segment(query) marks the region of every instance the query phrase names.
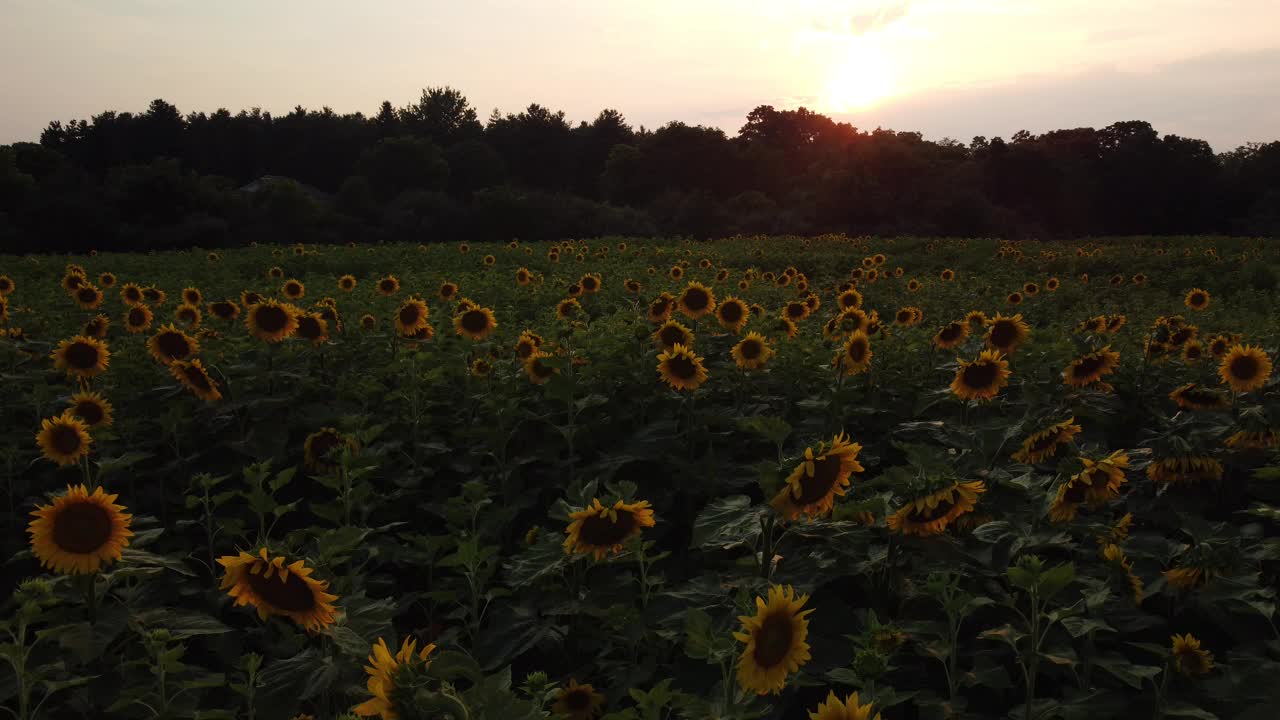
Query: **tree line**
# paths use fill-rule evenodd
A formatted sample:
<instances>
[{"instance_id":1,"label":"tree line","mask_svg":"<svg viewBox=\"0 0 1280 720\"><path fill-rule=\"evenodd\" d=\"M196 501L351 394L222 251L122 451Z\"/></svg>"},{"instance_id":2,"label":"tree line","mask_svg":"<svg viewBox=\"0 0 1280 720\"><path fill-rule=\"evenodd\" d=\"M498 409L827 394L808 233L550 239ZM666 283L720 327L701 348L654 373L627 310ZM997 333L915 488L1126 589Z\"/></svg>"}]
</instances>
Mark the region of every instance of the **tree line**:
<instances>
[{"instance_id":1,"label":"tree line","mask_svg":"<svg viewBox=\"0 0 1280 720\"><path fill-rule=\"evenodd\" d=\"M483 123L466 97L455 88L426 88L416 102L398 108L385 101L374 116L297 108L284 116L253 110L188 113L157 99L142 113L105 112L89 119L50 123L38 141L0 147L0 248L7 252L221 247L256 242L432 241L582 237L610 234L718 236L740 233L853 233L1033 237L1204 233L1280 235L1280 142L1251 144L1217 155L1205 141L1160 133L1145 121L989 138L926 140L920 133L861 129L808 110L757 106L734 137L719 129L673 121L657 129L635 128L616 110L606 109L590 122L570 123L565 114L534 103L519 113L492 112Z\"/></svg>"}]
</instances>

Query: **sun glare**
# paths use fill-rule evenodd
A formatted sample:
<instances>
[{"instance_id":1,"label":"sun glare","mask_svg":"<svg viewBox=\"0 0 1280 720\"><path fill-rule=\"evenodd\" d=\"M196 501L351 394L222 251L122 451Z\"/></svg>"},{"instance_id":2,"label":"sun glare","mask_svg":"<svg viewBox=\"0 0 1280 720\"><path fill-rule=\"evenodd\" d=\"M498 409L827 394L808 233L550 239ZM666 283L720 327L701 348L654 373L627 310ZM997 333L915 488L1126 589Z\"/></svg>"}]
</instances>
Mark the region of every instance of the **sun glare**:
<instances>
[{"instance_id":1,"label":"sun glare","mask_svg":"<svg viewBox=\"0 0 1280 720\"><path fill-rule=\"evenodd\" d=\"M895 90L893 69L885 52L880 48L864 40L848 45L842 55L833 65L827 82L825 98L828 112L848 112L872 107L893 94Z\"/></svg>"}]
</instances>

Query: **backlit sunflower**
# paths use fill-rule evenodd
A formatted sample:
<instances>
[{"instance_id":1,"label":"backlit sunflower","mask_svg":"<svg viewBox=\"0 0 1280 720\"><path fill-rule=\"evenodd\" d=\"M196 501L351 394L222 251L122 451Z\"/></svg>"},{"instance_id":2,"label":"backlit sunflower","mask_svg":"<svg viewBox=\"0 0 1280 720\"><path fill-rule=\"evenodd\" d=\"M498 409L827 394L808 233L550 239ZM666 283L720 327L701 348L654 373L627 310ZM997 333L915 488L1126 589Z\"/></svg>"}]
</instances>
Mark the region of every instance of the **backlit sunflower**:
<instances>
[{"instance_id":1,"label":"backlit sunflower","mask_svg":"<svg viewBox=\"0 0 1280 720\"><path fill-rule=\"evenodd\" d=\"M843 310L862 308L863 298L861 293L855 289L851 288L840 293L837 299L837 305Z\"/></svg>"},{"instance_id":2,"label":"backlit sunflower","mask_svg":"<svg viewBox=\"0 0 1280 720\"><path fill-rule=\"evenodd\" d=\"M865 372L870 369L871 361L874 354L870 346L870 340L866 333L860 330L851 334L845 341L836 357L835 364L844 371L846 375L857 375Z\"/></svg>"},{"instance_id":3,"label":"backlit sunflower","mask_svg":"<svg viewBox=\"0 0 1280 720\"><path fill-rule=\"evenodd\" d=\"M210 313L221 320L232 320L240 315L240 307L234 302L230 300L222 300L213 302L208 305L208 309Z\"/></svg>"},{"instance_id":4,"label":"backlit sunflower","mask_svg":"<svg viewBox=\"0 0 1280 720\"><path fill-rule=\"evenodd\" d=\"M1205 480L1214 481L1221 480L1224 470L1222 464L1215 459L1200 455L1184 454L1153 459L1146 469L1146 476L1155 483L1184 484L1195 484Z\"/></svg>"},{"instance_id":5,"label":"backlit sunflower","mask_svg":"<svg viewBox=\"0 0 1280 720\"><path fill-rule=\"evenodd\" d=\"M619 554L630 539L641 534L644 528L655 527L655 518L648 500L629 503L619 500L611 507L602 505L597 497L584 509L571 512L563 547L566 554L592 554L597 561L602 560L609 554Z\"/></svg>"},{"instance_id":6,"label":"backlit sunflower","mask_svg":"<svg viewBox=\"0 0 1280 720\"><path fill-rule=\"evenodd\" d=\"M113 422L113 408L110 402L97 392L85 392L76 393L70 397L68 411L83 422L89 428L112 426Z\"/></svg>"},{"instance_id":7,"label":"backlit sunflower","mask_svg":"<svg viewBox=\"0 0 1280 720\"><path fill-rule=\"evenodd\" d=\"M270 557L267 547L261 547L256 555L241 551L238 555L218 557L217 563L226 569L219 587L235 600L235 606L253 605L262 621L274 616L286 617L310 632L317 632L335 623L336 610L332 603L338 597L326 592L329 582L313 579L314 568L309 568L301 558L291 562L284 556Z\"/></svg>"},{"instance_id":8,"label":"backlit sunflower","mask_svg":"<svg viewBox=\"0 0 1280 720\"><path fill-rule=\"evenodd\" d=\"M680 311L691 319L697 319L715 310L716 302L714 292L709 288L696 281L691 281L677 299L677 305Z\"/></svg>"},{"instance_id":9,"label":"backlit sunflower","mask_svg":"<svg viewBox=\"0 0 1280 720\"><path fill-rule=\"evenodd\" d=\"M377 281L376 288L378 294L388 297L390 297L400 290L400 280L395 276L390 274Z\"/></svg>"},{"instance_id":10,"label":"backlit sunflower","mask_svg":"<svg viewBox=\"0 0 1280 720\"><path fill-rule=\"evenodd\" d=\"M454 327L457 334L473 340L481 340L488 336L498 325L492 311L488 308L476 307L462 312L454 316L453 321Z\"/></svg>"},{"instance_id":11,"label":"backlit sunflower","mask_svg":"<svg viewBox=\"0 0 1280 720\"><path fill-rule=\"evenodd\" d=\"M939 330L932 339L934 346L940 349L951 349L956 347L962 343L969 335L969 327L966 323L960 322L951 322Z\"/></svg>"},{"instance_id":12,"label":"backlit sunflower","mask_svg":"<svg viewBox=\"0 0 1280 720\"><path fill-rule=\"evenodd\" d=\"M1189 633L1181 636L1174 633L1171 638L1171 654L1173 667L1180 674L1187 677L1196 677L1208 674L1214 667L1213 654L1201 648L1200 641Z\"/></svg>"},{"instance_id":13,"label":"backlit sunflower","mask_svg":"<svg viewBox=\"0 0 1280 720\"><path fill-rule=\"evenodd\" d=\"M771 506L788 520L794 520L802 516L813 518L825 517L832 511L836 496L843 496L849 484L850 474L864 470L856 458L863 447L859 444L849 442L848 437L842 433L836 435L829 446L824 442L819 444L817 448L809 447L805 449L803 460L796 466L788 477L785 486L771 502Z\"/></svg>"},{"instance_id":14,"label":"backlit sunflower","mask_svg":"<svg viewBox=\"0 0 1280 720\"><path fill-rule=\"evenodd\" d=\"M703 358L696 355L692 349L682 344L676 344L672 348L661 353L658 357L657 370L662 380L669 384L673 389L694 391L708 379L708 374L703 364Z\"/></svg>"},{"instance_id":15,"label":"backlit sunflower","mask_svg":"<svg viewBox=\"0 0 1280 720\"><path fill-rule=\"evenodd\" d=\"M682 345L689 349L693 347L695 336L691 330L678 321L674 320L668 320L656 329L652 334L653 341L659 350L671 350L677 345Z\"/></svg>"},{"instance_id":16,"label":"backlit sunflower","mask_svg":"<svg viewBox=\"0 0 1280 720\"><path fill-rule=\"evenodd\" d=\"M272 299L265 299L260 302L251 306L246 314L245 323L248 330L257 339L270 343L278 343L289 337L293 336L297 329L297 320L295 315L289 307Z\"/></svg>"},{"instance_id":17,"label":"backlit sunflower","mask_svg":"<svg viewBox=\"0 0 1280 720\"><path fill-rule=\"evenodd\" d=\"M299 310L294 313L298 325L294 335L301 339L306 340L318 345L326 342L329 338L328 322L317 312L311 312L303 310Z\"/></svg>"},{"instance_id":18,"label":"backlit sunflower","mask_svg":"<svg viewBox=\"0 0 1280 720\"><path fill-rule=\"evenodd\" d=\"M1045 284L1045 290L1051 292L1055 292L1059 288L1060 284L1059 280L1056 278L1049 278Z\"/></svg>"},{"instance_id":19,"label":"backlit sunflower","mask_svg":"<svg viewBox=\"0 0 1280 720\"><path fill-rule=\"evenodd\" d=\"M835 693L829 691L826 701L819 704L817 709L808 714L809 720L881 720L881 713L876 713L872 716L873 706L871 702L861 706L859 696L856 692L846 697L844 701L839 700Z\"/></svg>"},{"instance_id":20,"label":"backlit sunflower","mask_svg":"<svg viewBox=\"0 0 1280 720\"><path fill-rule=\"evenodd\" d=\"M1023 292L1028 296L1034 296L1038 295L1040 289L1038 284L1034 282L1026 282L1023 287Z\"/></svg>"},{"instance_id":21,"label":"backlit sunflower","mask_svg":"<svg viewBox=\"0 0 1280 720\"><path fill-rule=\"evenodd\" d=\"M1204 387L1196 383L1187 383L1173 390L1168 396L1181 408L1201 411L1224 410L1230 408L1231 400L1224 392Z\"/></svg>"},{"instance_id":22,"label":"backlit sunflower","mask_svg":"<svg viewBox=\"0 0 1280 720\"><path fill-rule=\"evenodd\" d=\"M1206 309L1209 305L1211 300L1210 294L1205 290L1198 288L1194 288L1186 294L1184 301L1184 305L1192 310L1199 311Z\"/></svg>"},{"instance_id":23,"label":"backlit sunflower","mask_svg":"<svg viewBox=\"0 0 1280 720\"><path fill-rule=\"evenodd\" d=\"M142 288L142 299L149 304L157 306L163 305L166 301L167 294L162 290L154 286L149 286Z\"/></svg>"},{"instance_id":24,"label":"backlit sunflower","mask_svg":"<svg viewBox=\"0 0 1280 720\"><path fill-rule=\"evenodd\" d=\"M541 360L552 356L548 353L536 349L531 355L524 359L523 364L526 375L532 383L541 385L546 382L553 376L559 373L559 369L547 364Z\"/></svg>"},{"instance_id":25,"label":"backlit sunflower","mask_svg":"<svg viewBox=\"0 0 1280 720\"><path fill-rule=\"evenodd\" d=\"M201 290L190 286L183 289L181 296L183 303L198 306L203 303L203 296Z\"/></svg>"},{"instance_id":26,"label":"backlit sunflower","mask_svg":"<svg viewBox=\"0 0 1280 720\"><path fill-rule=\"evenodd\" d=\"M1030 333L1030 327L1023 319L1021 314L1008 316L998 313L989 322L989 327L984 339L988 347L1006 355L1010 354L1027 341Z\"/></svg>"},{"instance_id":27,"label":"backlit sunflower","mask_svg":"<svg viewBox=\"0 0 1280 720\"><path fill-rule=\"evenodd\" d=\"M241 304L248 308L263 302L266 298L260 293L253 291L246 290L241 292L240 298Z\"/></svg>"},{"instance_id":28,"label":"backlit sunflower","mask_svg":"<svg viewBox=\"0 0 1280 720\"><path fill-rule=\"evenodd\" d=\"M1108 544L1102 548L1102 556L1112 567L1117 574L1124 578L1124 582L1128 585L1135 604L1140 604L1143 598L1144 590L1144 585L1142 581L1132 570L1132 563L1118 545Z\"/></svg>"},{"instance_id":29,"label":"backlit sunflower","mask_svg":"<svg viewBox=\"0 0 1280 720\"><path fill-rule=\"evenodd\" d=\"M1248 345L1234 345L1222 359L1217 373L1224 383L1229 385L1234 392L1242 393L1257 389L1265 385L1272 371L1272 362L1269 356L1260 348Z\"/></svg>"},{"instance_id":30,"label":"backlit sunflower","mask_svg":"<svg viewBox=\"0 0 1280 720\"><path fill-rule=\"evenodd\" d=\"M571 720L591 720L599 715L604 702L604 697L595 691L594 687L590 684L578 684L575 680L571 679L568 685L558 691L557 699L552 706L552 711Z\"/></svg>"},{"instance_id":31,"label":"backlit sunflower","mask_svg":"<svg viewBox=\"0 0 1280 720\"><path fill-rule=\"evenodd\" d=\"M145 305L137 305L129 308L125 315L125 326L127 331L131 334L137 334L149 330L153 321L153 314L149 307Z\"/></svg>"},{"instance_id":32,"label":"backlit sunflower","mask_svg":"<svg viewBox=\"0 0 1280 720\"><path fill-rule=\"evenodd\" d=\"M214 402L222 398L218 384L210 375L200 359L195 358L189 361L183 360L176 360L169 364L170 373L181 384L202 400L209 402Z\"/></svg>"},{"instance_id":33,"label":"backlit sunflower","mask_svg":"<svg viewBox=\"0 0 1280 720\"><path fill-rule=\"evenodd\" d=\"M72 294L82 285L88 282L86 277L83 271L78 272L68 271L63 277L61 281L61 286L68 294Z\"/></svg>"},{"instance_id":34,"label":"backlit sunflower","mask_svg":"<svg viewBox=\"0 0 1280 720\"><path fill-rule=\"evenodd\" d=\"M1001 353L995 350L983 350L974 361L962 361L955 377L950 385L951 392L963 400L987 401L995 397L1003 387L1008 385L1010 374L1008 363Z\"/></svg>"},{"instance_id":35,"label":"backlit sunflower","mask_svg":"<svg viewBox=\"0 0 1280 720\"><path fill-rule=\"evenodd\" d=\"M979 310L972 310L966 314L964 321L970 328L972 332L988 325L988 319L985 313Z\"/></svg>"},{"instance_id":36,"label":"backlit sunflower","mask_svg":"<svg viewBox=\"0 0 1280 720\"><path fill-rule=\"evenodd\" d=\"M1111 350L1109 345L1101 350L1087 354L1072 361L1063 372L1064 383L1073 387L1084 387L1099 381L1103 376L1111 374L1118 368L1120 361L1119 353Z\"/></svg>"},{"instance_id":37,"label":"backlit sunflower","mask_svg":"<svg viewBox=\"0 0 1280 720\"><path fill-rule=\"evenodd\" d=\"M556 309L556 318L562 320L575 320L581 317L583 313L582 305L574 298L567 298L558 302Z\"/></svg>"},{"instance_id":38,"label":"backlit sunflower","mask_svg":"<svg viewBox=\"0 0 1280 720\"><path fill-rule=\"evenodd\" d=\"M127 508L114 503L119 495L107 494L100 486L90 494L84 485L68 486L66 493L53 499L51 505L37 505L27 530L33 553L44 567L61 574L82 574L93 573L119 560L133 533L130 529L132 516L123 512Z\"/></svg>"},{"instance_id":39,"label":"backlit sunflower","mask_svg":"<svg viewBox=\"0 0 1280 720\"><path fill-rule=\"evenodd\" d=\"M739 333L749 318L749 311L746 303L735 297L730 296L718 303L714 312L721 326L735 333Z\"/></svg>"},{"instance_id":40,"label":"backlit sunflower","mask_svg":"<svg viewBox=\"0 0 1280 720\"><path fill-rule=\"evenodd\" d=\"M148 351L155 360L166 365L177 360L186 360L198 354L200 349L198 341L173 325L169 324L160 328L147 342Z\"/></svg>"},{"instance_id":41,"label":"backlit sunflower","mask_svg":"<svg viewBox=\"0 0 1280 720\"><path fill-rule=\"evenodd\" d=\"M797 597L791 586L770 586L767 598L756 597L756 615L739 617L743 630L733 633L736 640L747 644L737 662L737 681L742 689L761 695L779 693L786 685L787 677L809 661L811 657L807 642L808 616L813 610L801 610L810 597L804 594Z\"/></svg>"},{"instance_id":42,"label":"backlit sunflower","mask_svg":"<svg viewBox=\"0 0 1280 720\"><path fill-rule=\"evenodd\" d=\"M1073 437L1081 431L1082 427L1075 423L1074 418L1070 418L1064 421L1053 424L1028 436L1023 442L1021 448L1012 455L1013 459L1020 463L1031 464L1039 464L1055 455L1060 445L1070 442Z\"/></svg>"},{"instance_id":43,"label":"backlit sunflower","mask_svg":"<svg viewBox=\"0 0 1280 720\"><path fill-rule=\"evenodd\" d=\"M290 300L295 300L302 299L306 293L304 284L300 281L296 279L288 279L282 286L281 290L283 295Z\"/></svg>"},{"instance_id":44,"label":"backlit sunflower","mask_svg":"<svg viewBox=\"0 0 1280 720\"><path fill-rule=\"evenodd\" d=\"M82 332L83 335L99 339L106 339L110 323L110 317L104 314L100 314L88 321L85 325Z\"/></svg>"},{"instance_id":45,"label":"backlit sunflower","mask_svg":"<svg viewBox=\"0 0 1280 720\"><path fill-rule=\"evenodd\" d=\"M1222 334L1219 334L1210 339L1207 346L1207 349L1210 355L1219 360L1226 356L1231 347L1239 343L1239 337Z\"/></svg>"},{"instance_id":46,"label":"backlit sunflower","mask_svg":"<svg viewBox=\"0 0 1280 720\"><path fill-rule=\"evenodd\" d=\"M10 295L15 289L15 282L9 277L4 275L0 275L0 297L4 297Z\"/></svg>"},{"instance_id":47,"label":"backlit sunflower","mask_svg":"<svg viewBox=\"0 0 1280 720\"><path fill-rule=\"evenodd\" d=\"M602 288L602 279L600 275L596 273L586 273L579 279L579 284L585 294L591 294L597 293Z\"/></svg>"},{"instance_id":48,"label":"backlit sunflower","mask_svg":"<svg viewBox=\"0 0 1280 720\"><path fill-rule=\"evenodd\" d=\"M94 377L106 371L109 365L111 354L107 344L95 338L80 335L61 341L51 356L57 369L61 370L72 376L84 379Z\"/></svg>"},{"instance_id":49,"label":"backlit sunflower","mask_svg":"<svg viewBox=\"0 0 1280 720\"><path fill-rule=\"evenodd\" d=\"M949 524L975 508L978 498L987 489L982 481L965 481L953 483L939 490L911 499L885 519L890 531L923 537L940 534L945 531Z\"/></svg>"},{"instance_id":50,"label":"backlit sunflower","mask_svg":"<svg viewBox=\"0 0 1280 720\"><path fill-rule=\"evenodd\" d=\"M319 430L307 436L304 442L304 465L307 470L315 474L323 474L335 471L339 466L331 459L331 453L338 449L344 447L353 451L358 447L354 438L344 435L334 428L330 427L324 427Z\"/></svg>"},{"instance_id":51,"label":"backlit sunflower","mask_svg":"<svg viewBox=\"0 0 1280 720\"><path fill-rule=\"evenodd\" d=\"M357 279L352 275L346 274L339 277L337 284L340 290L347 292L353 291L357 285Z\"/></svg>"},{"instance_id":52,"label":"backlit sunflower","mask_svg":"<svg viewBox=\"0 0 1280 720\"><path fill-rule=\"evenodd\" d=\"M36 442L45 458L61 466L75 465L82 458L89 454L92 440L88 432L88 424L68 409L60 415L42 420L40 432L36 435Z\"/></svg>"},{"instance_id":53,"label":"backlit sunflower","mask_svg":"<svg viewBox=\"0 0 1280 720\"><path fill-rule=\"evenodd\" d=\"M1202 343L1198 340L1191 340L1183 345L1182 354L1184 361L1190 364L1196 363L1205 357L1205 349Z\"/></svg>"},{"instance_id":54,"label":"backlit sunflower","mask_svg":"<svg viewBox=\"0 0 1280 720\"><path fill-rule=\"evenodd\" d=\"M97 287L87 283L83 283L75 289L73 296L78 306L82 309L88 310L97 309L101 304L103 300L103 294Z\"/></svg>"},{"instance_id":55,"label":"backlit sunflower","mask_svg":"<svg viewBox=\"0 0 1280 720\"><path fill-rule=\"evenodd\" d=\"M751 331L731 349L731 355L734 359L737 367L743 370L755 370L763 367L774 353L767 340L764 336L757 332Z\"/></svg>"},{"instance_id":56,"label":"backlit sunflower","mask_svg":"<svg viewBox=\"0 0 1280 720\"><path fill-rule=\"evenodd\" d=\"M1074 520L1080 507L1085 501L1089 484L1079 474L1070 477L1058 485L1055 498L1049 509L1049 516L1052 522L1058 523L1067 522Z\"/></svg>"},{"instance_id":57,"label":"backlit sunflower","mask_svg":"<svg viewBox=\"0 0 1280 720\"><path fill-rule=\"evenodd\" d=\"M402 303L396 313L394 323L397 333L403 336L411 336L428 323L429 315L429 309L424 301L411 297Z\"/></svg>"}]
</instances>

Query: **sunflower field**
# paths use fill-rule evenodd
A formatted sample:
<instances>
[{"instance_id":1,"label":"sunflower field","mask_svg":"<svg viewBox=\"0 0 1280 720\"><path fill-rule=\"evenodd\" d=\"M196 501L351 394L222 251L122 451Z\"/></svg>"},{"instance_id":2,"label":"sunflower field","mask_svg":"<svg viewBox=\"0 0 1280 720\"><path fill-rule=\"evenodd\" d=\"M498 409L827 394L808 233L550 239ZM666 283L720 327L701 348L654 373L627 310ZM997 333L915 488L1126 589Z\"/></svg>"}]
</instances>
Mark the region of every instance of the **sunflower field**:
<instances>
[{"instance_id":1,"label":"sunflower field","mask_svg":"<svg viewBox=\"0 0 1280 720\"><path fill-rule=\"evenodd\" d=\"M1280 244L1262 239L1184 237L1059 242L826 236L738 237L709 242L614 237L543 244L337 245L57 257L0 255L0 463L6 498L0 704L14 718L600 719L1212 718L1266 720L1280 707L1280 372Z\"/></svg>"}]
</instances>

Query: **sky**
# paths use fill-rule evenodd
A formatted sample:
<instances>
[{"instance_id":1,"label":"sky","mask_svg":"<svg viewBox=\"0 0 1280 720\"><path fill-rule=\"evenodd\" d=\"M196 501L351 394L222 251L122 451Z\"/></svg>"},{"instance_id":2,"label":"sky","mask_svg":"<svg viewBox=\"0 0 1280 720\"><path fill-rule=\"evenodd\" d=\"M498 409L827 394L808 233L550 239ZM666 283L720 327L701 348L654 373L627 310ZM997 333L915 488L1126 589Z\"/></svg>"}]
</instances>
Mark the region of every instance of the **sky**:
<instances>
[{"instance_id":1,"label":"sky","mask_svg":"<svg viewBox=\"0 0 1280 720\"><path fill-rule=\"evenodd\" d=\"M373 114L384 99L400 107L416 100L424 87L447 85L463 90L484 119L490 111L517 112L533 102L564 111L572 122L592 119L603 107L617 108L636 126L656 127L672 120L720 127L734 135L753 106L807 107L867 130L882 127L962 140L1147 119L1161 132L1205 139L1218 151L1280 138L1280 0L362 0L0 0L0 143L36 140L49 121L89 117L105 110L140 111L158 97L186 112L258 107L278 114L299 106Z\"/></svg>"}]
</instances>

